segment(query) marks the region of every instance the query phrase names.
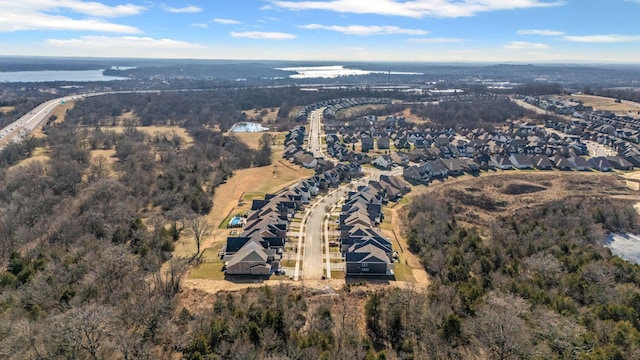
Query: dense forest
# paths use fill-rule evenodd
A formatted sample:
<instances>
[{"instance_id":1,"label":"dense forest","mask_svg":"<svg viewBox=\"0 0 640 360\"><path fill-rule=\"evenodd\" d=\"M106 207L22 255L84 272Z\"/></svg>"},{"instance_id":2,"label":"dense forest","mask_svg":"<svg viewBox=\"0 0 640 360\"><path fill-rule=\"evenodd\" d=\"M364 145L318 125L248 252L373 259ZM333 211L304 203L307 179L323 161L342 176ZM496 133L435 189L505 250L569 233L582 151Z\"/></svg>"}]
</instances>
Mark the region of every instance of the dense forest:
<instances>
[{"instance_id":1,"label":"dense forest","mask_svg":"<svg viewBox=\"0 0 640 360\"><path fill-rule=\"evenodd\" d=\"M119 117L126 114L135 114L135 121L130 125L175 125L188 128L205 126L226 131L236 122L248 120L242 110L280 108L278 119L272 126L278 131L285 131L294 125L294 118L289 116L294 107L324 100L345 97L355 97L372 95L368 90L350 91L326 91L316 92L302 91L294 86L274 89L224 89L218 90L106 95L87 99L78 103L67 115L67 122L71 124L90 126L98 125L103 126L120 125Z\"/></svg>"},{"instance_id":2,"label":"dense forest","mask_svg":"<svg viewBox=\"0 0 640 360\"><path fill-rule=\"evenodd\" d=\"M237 139L201 127L191 130L192 146L187 146L183 137L167 135L150 136L130 126L119 132L98 127L82 128L65 122L45 128L46 139L29 138L16 149L27 153L37 146L44 146L48 155L46 160L31 160L8 167L16 161L6 156L8 148L2 152L4 160L0 169L0 255L3 264L0 279L0 358L82 359L86 358L125 359L162 358L173 351L170 346L174 334L170 322L185 263L171 260L174 243L187 233L208 226L201 215L209 212L216 187L230 177L235 169L251 166L264 159ZM110 156L101 155L100 151L112 152ZM194 256L201 250L193 248Z\"/></svg>"},{"instance_id":3,"label":"dense forest","mask_svg":"<svg viewBox=\"0 0 640 360\"><path fill-rule=\"evenodd\" d=\"M640 357L640 268L612 255L602 244L606 231L631 231L637 233L640 229L636 213L630 204L605 198L566 198L531 208L523 208L511 216L494 219L490 225L490 236L481 236L478 229L463 225L456 221L458 205L425 195L413 200L405 210L409 246L414 252L419 253L425 268L432 277L428 306L414 309L412 316L425 316L433 321L438 335L430 335L438 346L419 348L432 352L431 358L467 358L467 354L480 354L493 359L526 358L551 359L632 359ZM402 327L404 331L401 337L409 345L407 349L411 354L426 336L410 327ZM388 311L388 305L384 305L382 312Z\"/></svg>"}]
</instances>

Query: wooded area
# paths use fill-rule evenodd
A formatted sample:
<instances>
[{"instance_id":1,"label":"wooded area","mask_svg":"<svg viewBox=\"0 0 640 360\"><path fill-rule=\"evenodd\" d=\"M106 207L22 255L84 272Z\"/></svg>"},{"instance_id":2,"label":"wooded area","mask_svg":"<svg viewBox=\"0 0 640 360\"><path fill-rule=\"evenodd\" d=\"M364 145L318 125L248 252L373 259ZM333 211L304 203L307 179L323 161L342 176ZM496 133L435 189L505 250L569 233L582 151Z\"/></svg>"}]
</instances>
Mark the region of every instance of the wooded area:
<instances>
[{"instance_id":1,"label":"wooded area","mask_svg":"<svg viewBox=\"0 0 640 360\"><path fill-rule=\"evenodd\" d=\"M482 237L477 229L456 222L455 204L425 195L415 199L406 209L408 242L412 250L420 254L425 268L433 278L429 305L421 310L434 320L438 333L435 358L466 358L465 354L483 354L492 359L525 358L556 359L630 359L640 357L640 323L637 318L640 313L640 267L613 256L602 244L605 231L628 231L636 233L640 230L637 214L630 204L605 198L569 197L531 208L523 208L512 216L495 219L490 226L490 235ZM419 339L421 335L409 328L403 339Z\"/></svg>"},{"instance_id":2,"label":"wooded area","mask_svg":"<svg viewBox=\"0 0 640 360\"><path fill-rule=\"evenodd\" d=\"M0 257L6 266L0 278L0 324L0 358L78 359L89 358L129 359L162 358L175 351L171 348L175 334L171 320L182 275L186 268L183 260L171 260L174 245L211 209L213 195L217 186L228 179L236 169L265 164L265 157L270 158L270 149L252 150L235 137L201 127L190 129L193 146L186 146L182 137L165 135L151 136L129 125L119 132L95 125L79 128L73 120L45 127L46 139L29 139L19 144L12 144L3 151L0 173ZM48 160L19 163L37 147L45 149ZM194 248L194 258L203 250ZM91 107L90 101L78 108ZM101 152L114 154L107 158Z\"/></svg>"}]
</instances>

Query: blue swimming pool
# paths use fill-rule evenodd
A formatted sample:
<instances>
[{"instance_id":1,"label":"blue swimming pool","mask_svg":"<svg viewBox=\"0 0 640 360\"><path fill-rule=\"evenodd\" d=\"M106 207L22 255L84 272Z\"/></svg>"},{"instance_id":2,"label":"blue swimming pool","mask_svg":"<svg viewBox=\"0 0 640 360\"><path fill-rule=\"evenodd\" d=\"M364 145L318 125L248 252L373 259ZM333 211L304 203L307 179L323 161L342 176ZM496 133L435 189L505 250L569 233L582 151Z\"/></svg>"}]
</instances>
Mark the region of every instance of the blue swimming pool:
<instances>
[{"instance_id":1,"label":"blue swimming pool","mask_svg":"<svg viewBox=\"0 0 640 360\"><path fill-rule=\"evenodd\" d=\"M234 217L230 220L229 225L233 227L238 226L241 224L241 218L237 216L235 217Z\"/></svg>"}]
</instances>

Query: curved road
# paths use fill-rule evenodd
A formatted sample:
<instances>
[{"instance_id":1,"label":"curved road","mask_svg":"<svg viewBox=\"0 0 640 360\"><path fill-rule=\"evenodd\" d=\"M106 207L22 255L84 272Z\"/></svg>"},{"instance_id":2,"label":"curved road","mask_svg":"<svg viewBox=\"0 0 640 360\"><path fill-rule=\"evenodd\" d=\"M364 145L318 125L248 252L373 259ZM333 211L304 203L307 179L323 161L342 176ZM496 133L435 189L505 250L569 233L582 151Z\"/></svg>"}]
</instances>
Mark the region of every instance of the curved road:
<instances>
[{"instance_id":1,"label":"curved road","mask_svg":"<svg viewBox=\"0 0 640 360\"><path fill-rule=\"evenodd\" d=\"M294 275L294 280L301 278L309 280L320 280L324 276L331 279L331 264L330 259L327 215L332 207L339 202L342 197L346 195L349 187L355 187L366 185L369 179L382 174L391 175L398 175L402 170L385 171L370 169L369 174L350 183L343 184L336 189L332 189L326 194L316 199L314 203L305 211L299 233L298 250ZM321 141L321 124L323 108L311 112L309 116L309 135L307 149L314 153L314 157L324 157ZM302 266L299 265L302 259Z\"/></svg>"}]
</instances>

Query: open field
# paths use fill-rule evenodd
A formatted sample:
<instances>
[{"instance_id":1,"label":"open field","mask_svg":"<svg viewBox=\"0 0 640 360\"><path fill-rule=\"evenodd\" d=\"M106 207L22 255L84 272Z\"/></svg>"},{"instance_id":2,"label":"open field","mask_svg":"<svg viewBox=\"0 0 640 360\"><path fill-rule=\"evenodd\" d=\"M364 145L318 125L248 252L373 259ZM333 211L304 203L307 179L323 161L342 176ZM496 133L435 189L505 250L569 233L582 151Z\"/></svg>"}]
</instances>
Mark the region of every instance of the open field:
<instances>
[{"instance_id":1,"label":"open field","mask_svg":"<svg viewBox=\"0 0 640 360\"><path fill-rule=\"evenodd\" d=\"M0 107L0 113L1 113L5 114L14 110L16 108L13 106L4 106Z\"/></svg>"},{"instance_id":2,"label":"open field","mask_svg":"<svg viewBox=\"0 0 640 360\"><path fill-rule=\"evenodd\" d=\"M230 133L229 136L235 136L250 147L250 148L255 150L259 148L259 141L262 136L266 133L272 136L276 136L276 140L280 138L280 134L286 135L286 133L272 132L247 132L243 133L239 132L237 133Z\"/></svg>"},{"instance_id":3,"label":"open field","mask_svg":"<svg viewBox=\"0 0 640 360\"><path fill-rule=\"evenodd\" d=\"M494 218L500 216L508 216L518 209L525 207L530 207L567 197L620 196L637 196L638 194L629 189L623 179L617 176L620 173L578 172L565 172L512 171L506 172L483 173L483 176L475 177L469 175L434 183L428 186L416 186L410 196L415 196L421 193L428 193L444 200L453 200L455 204L454 211L459 221L483 228Z\"/></svg>"},{"instance_id":4,"label":"open field","mask_svg":"<svg viewBox=\"0 0 640 360\"><path fill-rule=\"evenodd\" d=\"M175 135L179 136L187 147L193 145L193 139L187 131L186 129L178 126L136 126L135 128L139 131L143 132L149 136L153 137L160 136L167 136L165 137L170 138ZM102 129L114 131L120 133L125 130L125 126L103 126Z\"/></svg>"},{"instance_id":5,"label":"open field","mask_svg":"<svg viewBox=\"0 0 640 360\"><path fill-rule=\"evenodd\" d=\"M622 100L621 103L616 103L615 99L611 98L589 95L572 95L570 96L561 96L561 98L571 99L571 98L583 101L585 106L591 106L594 110L609 111L621 115L627 115L636 118L640 118L640 103L631 102L631 101Z\"/></svg>"}]
</instances>

